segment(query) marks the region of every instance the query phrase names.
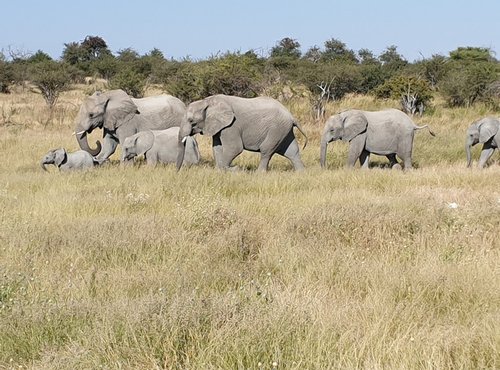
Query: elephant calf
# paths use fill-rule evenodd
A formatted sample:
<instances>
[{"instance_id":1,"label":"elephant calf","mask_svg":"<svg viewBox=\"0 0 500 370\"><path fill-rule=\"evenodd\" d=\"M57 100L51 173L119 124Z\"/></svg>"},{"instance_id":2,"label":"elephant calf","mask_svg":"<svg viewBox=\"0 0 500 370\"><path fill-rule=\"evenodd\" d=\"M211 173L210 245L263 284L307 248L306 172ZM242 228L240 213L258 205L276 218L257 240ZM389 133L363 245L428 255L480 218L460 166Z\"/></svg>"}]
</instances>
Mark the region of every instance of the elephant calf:
<instances>
[{"instance_id":1,"label":"elephant calf","mask_svg":"<svg viewBox=\"0 0 500 370\"><path fill-rule=\"evenodd\" d=\"M148 165L155 165L158 163L175 163L177 158L178 152L177 153L178 143L179 127L174 127L164 130L156 130L142 131L126 138L123 144L123 160L130 160L137 156L144 154ZM198 146L194 137L188 137L186 141L186 151L183 164L198 164L200 157Z\"/></svg>"},{"instance_id":2,"label":"elephant calf","mask_svg":"<svg viewBox=\"0 0 500 370\"><path fill-rule=\"evenodd\" d=\"M471 147L479 143L483 144L478 165L479 168L483 168L496 149L500 147L500 119L492 117L487 117L473 123L468 129L465 146L467 161L467 166L470 167L472 163Z\"/></svg>"},{"instance_id":3,"label":"elephant calf","mask_svg":"<svg viewBox=\"0 0 500 370\"><path fill-rule=\"evenodd\" d=\"M80 170L93 168L97 163L94 159L91 154L83 150L80 150L72 153L68 153L64 148L60 148L49 151L43 158L42 157L41 166L43 170L47 171L45 165L52 164L58 167L60 171Z\"/></svg>"},{"instance_id":4,"label":"elephant calf","mask_svg":"<svg viewBox=\"0 0 500 370\"><path fill-rule=\"evenodd\" d=\"M320 162L322 168L326 166L327 143L337 140L349 142L349 150L347 164L351 168L358 159L362 167L368 168L370 154L385 155L389 160L393 168L400 168L396 155L403 160L405 170L412 168L412 156L414 132L427 126L416 126L408 115L397 109L389 109L375 112L357 110L348 110L332 116L327 121L321 139ZM435 136L433 132L429 129L430 135Z\"/></svg>"}]
</instances>

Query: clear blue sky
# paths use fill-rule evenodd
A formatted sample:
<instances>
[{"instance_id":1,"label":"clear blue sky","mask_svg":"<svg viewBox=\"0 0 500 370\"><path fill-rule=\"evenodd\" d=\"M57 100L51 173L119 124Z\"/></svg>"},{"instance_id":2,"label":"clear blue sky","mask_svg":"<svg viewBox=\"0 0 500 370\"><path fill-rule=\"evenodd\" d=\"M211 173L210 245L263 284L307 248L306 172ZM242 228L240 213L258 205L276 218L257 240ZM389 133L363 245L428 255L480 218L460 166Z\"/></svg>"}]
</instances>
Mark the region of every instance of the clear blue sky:
<instances>
[{"instance_id":1,"label":"clear blue sky","mask_svg":"<svg viewBox=\"0 0 500 370\"><path fill-rule=\"evenodd\" d=\"M181 58L187 56L197 59L221 52L254 49L265 55L281 38L290 37L300 42L303 52L313 45L323 46L323 42L333 37L342 40L350 49L368 48L378 55L389 45L398 45L398 51L410 61L420 58L421 52L426 58L436 53L446 54L460 46L473 46L488 47L500 54L500 0L362 0L302 0L248 0L242 1L200 0L134 0L113 1L109 0L52 1L19 0L1 2L0 47L5 52L9 48L35 52L40 48L56 59L60 57L65 43L83 40L86 35L101 36L113 52L130 47L143 54L157 46L167 58Z\"/></svg>"}]
</instances>

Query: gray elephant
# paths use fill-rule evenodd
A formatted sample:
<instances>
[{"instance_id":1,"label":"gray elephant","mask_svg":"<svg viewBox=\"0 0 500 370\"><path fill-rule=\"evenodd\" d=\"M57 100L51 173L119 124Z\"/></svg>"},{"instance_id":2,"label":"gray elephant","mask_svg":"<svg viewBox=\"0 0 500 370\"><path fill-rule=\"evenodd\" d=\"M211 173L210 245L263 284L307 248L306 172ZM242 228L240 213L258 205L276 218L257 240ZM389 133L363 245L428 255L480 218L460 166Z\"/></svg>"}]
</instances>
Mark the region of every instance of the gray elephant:
<instances>
[{"instance_id":1,"label":"gray elephant","mask_svg":"<svg viewBox=\"0 0 500 370\"><path fill-rule=\"evenodd\" d=\"M159 163L175 163L177 158L179 127L173 127L165 130L152 130L139 132L125 139L123 145L123 153L125 160L130 160L137 156L144 155L146 159L147 164L152 165ZM194 137L188 137L185 143L185 154L183 164L197 164L200 159L199 151L197 143Z\"/></svg>"},{"instance_id":2,"label":"gray elephant","mask_svg":"<svg viewBox=\"0 0 500 370\"><path fill-rule=\"evenodd\" d=\"M467 161L467 166L470 167L472 163L471 151L471 147L481 142L483 145L478 166L479 168L483 168L496 149L500 147L500 119L493 117L487 117L473 123L468 129L465 146Z\"/></svg>"},{"instance_id":3,"label":"gray elephant","mask_svg":"<svg viewBox=\"0 0 500 370\"><path fill-rule=\"evenodd\" d=\"M362 168L367 168L369 164L369 157L371 153L386 156L390 161L392 167L400 167L396 159L396 155L403 160L405 170L412 168L412 155L414 134L415 130L427 127L431 135L436 136L427 126L416 126L408 115L397 109L384 110L372 112L359 110L348 110L332 116L326 122L321 140L320 163L323 169L326 165L327 144L339 139L350 143L347 164L351 168L359 158Z\"/></svg>"},{"instance_id":4,"label":"gray elephant","mask_svg":"<svg viewBox=\"0 0 500 370\"><path fill-rule=\"evenodd\" d=\"M223 95L216 95L191 103L187 108L186 115L179 132L179 146L177 162L177 169L181 167L185 152L185 144L188 137L198 133L212 137L212 144L214 159L218 168L225 169L229 168L234 158L244 150L259 152L261 157L258 169L266 172L271 157L276 153L289 159L296 170L302 170L304 166L300 158L299 147L292 128L297 127L302 134L306 136L297 122L288 110L280 103L274 99L267 97L245 98Z\"/></svg>"},{"instance_id":5,"label":"gray elephant","mask_svg":"<svg viewBox=\"0 0 500 370\"><path fill-rule=\"evenodd\" d=\"M77 116L75 132L80 147L94 156L101 163L110 157L114 152L118 144L122 144L126 137L133 135L138 132L148 130L159 130L179 126L185 113L185 106L183 102L173 96L167 95L156 96L139 99L132 98L122 90L112 90L104 93L96 92L84 101ZM97 128L103 128L104 143L101 150L101 145L98 140L96 149L91 149L88 144L87 135Z\"/></svg>"},{"instance_id":6,"label":"gray elephant","mask_svg":"<svg viewBox=\"0 0 500 370\"><path fill-rule=\"evenodd\" d=\"M40 163L43 170L47 171L45 166L48 164L52 164L59 168L60 171L81 170L93 168L97 163L92 156L92 155L85 151L81 150L72 153L68 153L64 148L61 148L52 150L45 154Z\"/></svg>"}]
</instances>

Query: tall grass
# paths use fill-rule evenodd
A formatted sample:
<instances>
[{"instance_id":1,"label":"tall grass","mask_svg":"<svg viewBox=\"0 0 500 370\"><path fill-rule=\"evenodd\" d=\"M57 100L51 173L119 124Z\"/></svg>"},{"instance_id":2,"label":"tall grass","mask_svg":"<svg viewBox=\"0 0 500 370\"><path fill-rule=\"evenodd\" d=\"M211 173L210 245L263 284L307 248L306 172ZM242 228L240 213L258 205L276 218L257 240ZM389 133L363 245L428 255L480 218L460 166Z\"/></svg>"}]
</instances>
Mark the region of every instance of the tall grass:
<instances>
[{"instance_id":1,"label":"tall grass","mask_svg":"<svg viewBox=\"0 0 500 370\"><path fill-rule=\"evenodd\" d=\"M329 149L329 170L321 170L318 166L320 125L311 121L307 103L289 105L305 128L310 140L302 154L307 170L296 174L286 160L273 157L270 173L255 173L259 155L247 153L236 160L240 172L223 172L213 168L209 139L199 138L204 164L177 172L170 166L153 169L143 165L122 168L116 163L88 172L66 174L53 171L44 174L37 164L43 153L56 146L77 149L72 133L72 121L84 93L76 91L61 96L73 107L45 127L36 123L44 102L31 94L0 96L0 104L9 107L28 102L13 118L24 124L3 124L0 128L0 296L0 368L58 368L294 369L355 368L378 369L494 369L500 367L500 301L499 250L500 202L498 153L487 170L466 169L462 146L465 129L473 120L490 113L481 108L453 111L437 105L434 112L415 121L430 124L438 136L432 139L425 131L416 134L414 156L418 169L405 173L381 168L386 159L374 157L375 167L368 171L344 169L346 146L339 143ZM395 103L374 101L366 97L351 97L328 107L329 114L352 107L378 109Z\"/></svg>"}]
</instances>

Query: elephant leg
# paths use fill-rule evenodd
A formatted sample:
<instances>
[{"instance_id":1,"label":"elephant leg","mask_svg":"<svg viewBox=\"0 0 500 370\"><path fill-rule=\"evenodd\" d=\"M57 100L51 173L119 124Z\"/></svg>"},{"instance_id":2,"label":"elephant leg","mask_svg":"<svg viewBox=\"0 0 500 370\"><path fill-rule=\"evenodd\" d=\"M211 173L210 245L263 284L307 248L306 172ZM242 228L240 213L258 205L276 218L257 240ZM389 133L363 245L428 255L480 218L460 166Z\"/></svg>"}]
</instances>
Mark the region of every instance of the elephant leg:
<instances>
[{"instance_id":1,"label":"elephant leg","mask_svg":"<svg viewBox=\"0 0 500 370\"><path fill-rule=\"evenodd\" d=\"M222 144L220 138L220 134L217 134L213 136L212 141L212 149L214 158L216 165L216 167L220 168L221 167L220 162L222 157L223 149Z\"/></svg>"},{"instance_id":2,"label":"elephant leg","mask_svg":"<svg viewBox=\"0 0 500 370\"><path fill-rule=\"evenodd\" d=\"M348 153L347 166L350 167L354 167L356 161L361 158L360 157L365 148L366 136L366 134L362 134L357 136L350 141L350 144Z\"/></svg>"},{"instance_id":3,"label":"elephant leg","mask_svg":"<svg viewBox=\"0 0 500 370\"><path fill-rule=\"evenodd\" d=\"M296 171L300 171L305 169L305 168L300 156L299 146L297 141L293 133L294 132L290 132L285 139L279 146L276 152L281 155L290 160Z\"/></svg>"},{"instance_id":4,"label":"elephant leg","mask_svg":"<svg viewBox=\"0 0 500 370\"><path fill-rule=\"evenodd\" d=\"M387 157L387 158L390 162L390 167L393 169L401 169L401 167L398 162L396 156L396 154L389 154L385 156Z\"/></svg>"},{"instance_id":5,"label":"elephant leg","mask_svg":"<svg viewBox=\"0 0 500 370\"><path fill-rule=\"evenodd\" d=\"M481 153L478 166L480 167L478 168L484 168L487 162L493 154L495 150L495 148L491 146L491 141L484 144Z\"/></svg>"},{"instance_id":6,"label":"elephant leg","mask_svg":"<svg viewBox=\"0 0 500 370\"><path fill-rule=\"evenodd\" d=\"M216 160L216 164L218 168L225 169L229 169L233 160L243 151L243 144L239 132L236 130L223 130L219 136L222 150L218 160Z\"/></svg>"},{"instance_id":7,"label":"elephant leg","mask_svg":"<svg viewBox=\"0 0 500 370\"><path fill-rule=\"evenodd\" d=\"M118 145L118 141L115 137L108 133L105 133L103 140L103 144L101 152L100 152L96 158L95 158L98 163L101 164L109 158L115 151Z\"/></svg>"},{"instance_id":8,"label":"elephant leg","mask_svg":"<svg viewBox=\"0 0 500 370\"><path fill-rule=\"evenodd\" d=\"M363 150L360 155L359 157L359 161L362 169L367 169L369 168L369 162L370 152L366 150Z\"/></svg>"}]
</instances>

